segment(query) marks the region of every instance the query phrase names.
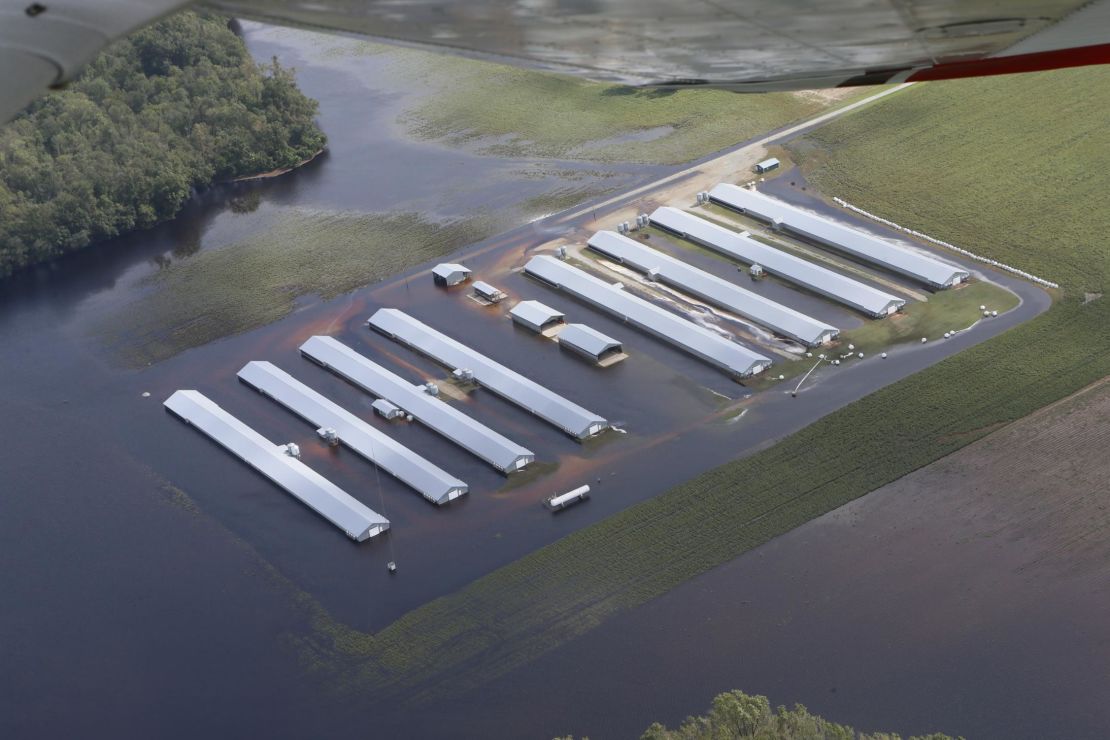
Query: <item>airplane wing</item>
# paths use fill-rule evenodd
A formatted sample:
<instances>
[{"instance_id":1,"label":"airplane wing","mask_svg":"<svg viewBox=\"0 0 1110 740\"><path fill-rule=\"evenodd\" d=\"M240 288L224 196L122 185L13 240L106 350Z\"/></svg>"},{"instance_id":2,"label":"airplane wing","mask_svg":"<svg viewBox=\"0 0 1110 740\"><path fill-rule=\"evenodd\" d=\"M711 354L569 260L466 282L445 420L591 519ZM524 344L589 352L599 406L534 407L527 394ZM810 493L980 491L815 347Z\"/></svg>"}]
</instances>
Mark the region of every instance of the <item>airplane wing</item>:
<instances>
[{"instance_id":1,"label":"airplane wing","mask_svg":"<svg viewBox=\"0 0 1110 740\"><path fill-rule=\"evenodd\" d=\"M740 91L803 89L969 76L1110 61L1110 0L830 0L465 0L204 0L207 5L242 17L342 30L449 51L474 54L504 62L545 67L596 79L634 85L673 86L710 86Z\"/></svg>"},{"instance_id":2,"label":"airplane wing","mask_svg":"<svg viewBox=\"0 0 1110 740\"><path fill-rule=\"evenodd\" d=\"M666 87L703 86L750 92L873 84L999 74L1110 62L1110 0L780 0L376 0L203 0L200 5L240 17L343 32L509 63L551 69L603 81ZM0 120L6 120L46 87L65 82L107 42L184 5L190 0L42 0L42 4L0 0L0 60L6 73L0 79Z\"/></svg>"},{"instance_id":3,"label":"airplane wing","mask_svg":"<svg viewBox=\"0 0 1110 740\"><path fill-rule=\"evenodd\" d=\"M190 0L0 0L0 123L8 120L49 88L59 86L76 76L82 67L111 42L190 3Z\"/></svg>"}]
</instances>

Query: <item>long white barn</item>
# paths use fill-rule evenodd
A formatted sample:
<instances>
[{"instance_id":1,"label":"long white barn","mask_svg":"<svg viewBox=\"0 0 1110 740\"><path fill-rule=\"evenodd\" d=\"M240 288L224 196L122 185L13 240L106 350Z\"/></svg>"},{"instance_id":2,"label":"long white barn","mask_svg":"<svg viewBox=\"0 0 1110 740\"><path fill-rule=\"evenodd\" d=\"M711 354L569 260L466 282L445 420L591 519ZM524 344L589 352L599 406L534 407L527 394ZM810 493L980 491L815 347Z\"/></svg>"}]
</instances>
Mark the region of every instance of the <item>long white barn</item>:
<instances>
[{"instance_id":1,"label":"long white barn","mask_svg":"<svg viewBox=\"0 0 1110 740\"><path fill-rule=\"evenodd\" d=\"M367 322L370 327L432 358L451 369L469 369L478 383L577 438L584 439L595 435L610 427L607 420L434 329L400 310L383 308L378 310Z\"/></svg>"},{"instance_id":2,"label":"long white barn","mask_svg":"<svg viewBox=\"0 0 1110 740\"><path fill-rule=\"evenodd\" d=\"M594 234L588 241L588 247L618 262L650 275L652 279L666 283L719 307L743 316L772 331L811 347L827 343L839 335L838 329L743 288L620 234L610 231L602 231Z\"/></svg>"},{"instance_id":3,"label":"long white barn","mask_svg":"<svg viewBox=\"0 0 1110 740\"><path fill-rule=\"evenodd\" d=\"M777 229L781 229L821 245L826 246L891 271L911 278L938 289L949 288L966 280L970 276L967 271L921 253L901 246L754 191L731 184L719 184L708 192L712 201L767 222Z\"/></svg>"},{"instance_id":4,"label":"long white barn","mask_svg":"<svg viewBox=\"0 0 1110 740\"><path fill-rule=\"evenodd\" d=\"M653 224L748 264L758 264L769 273L842 303L876 318L894 313L905 304L904 300L878 289L755 240L746 233L736 232L676 208L660 207L649 216Z\"/></svg>"},{"instance_id":5,"label":"long white barn","mask_svg":"<svg viewBox=\"0 0 1110 740\"><path fill-rule=\"evenodd\" d=\"M178 390L164 402L164 406L189 424L195 427L339 528L355 541L363 541L389 529L390 522L327 480L300 461L287 455L283 446L274 444L196 390Z\"/></svg>"},{"instance_id":6,"label":"long white barn","mask_svg":"<svg viewBox=\"0 0 1110 740\"><path fill-rule=\"evenodd\" d=\"M302 354L373 395L388 400L427 426L491 465L498 470L506 473L520 470L535 459L534 453L466 415L453 406L436 397L429 395L422 386L412 384L332 337L326 336L312 336L299 348Z\"/></svg>"},{"instance_id":7,"label":"long white barn","mask_svg":"<svg viewBox=\"0 0 1110 740\"><path fill-rule=\"evenodd\" d=\"M335 429L340 442L374 463L418 492L428 500L438 505L444 504L467 493L468 485L376 429L368 423L302 383L271 363L262 361L251 361L239 371L238 378L320 429Z\"/></svg>"},{"instance_id":8,"label":"long white barn","mask_svg":"<svg viewBox=\"0 0 1110 740\"><path fill-rule=\"evenodd\" d=\"M561 260L548 256L536 256L525 265L525 272L631 324L739 378L745 378L763 371L772 364L771 359L677 315L667 310L589 274Z\"/></svg>"}]
</instances>

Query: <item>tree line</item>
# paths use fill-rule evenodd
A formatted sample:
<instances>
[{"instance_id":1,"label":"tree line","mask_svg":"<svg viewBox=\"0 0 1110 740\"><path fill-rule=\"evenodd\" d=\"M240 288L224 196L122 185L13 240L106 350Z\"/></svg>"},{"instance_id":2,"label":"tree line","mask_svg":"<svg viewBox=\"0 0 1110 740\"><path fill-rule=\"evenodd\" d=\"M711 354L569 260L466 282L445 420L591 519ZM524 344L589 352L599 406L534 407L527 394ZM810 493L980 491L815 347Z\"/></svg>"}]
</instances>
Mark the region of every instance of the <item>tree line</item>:
<instances>
[{"instance_id":1,"label":"tree line","mask_svg":"<svg viewBox=\"0 0 1110 740\"><path fill-rule=\"evenodd\" d=\"M122 233L152 226L175 216L192 193L222 180L296 165L322 149L327 140L314 121L318 104L297 89L293 72L280 66L276 59L263 66L255 63L225 17L188 11L168 18L108 47L66 89L42 97L0 131L0 275Z\"/></svg>"},{"instance_id":2,"label":"tree line","mask_svg":"<svg viewBox=\"0 0 1110 740\"><path fill-rule=\"evenodd\" d=\"M640 740L901 740L900 735L891 733L861 733L849 726L831 722L811 713L801 704L789 709L781 706L773 710L766 696L750 696L739 690L735 690L717 695L706 715L687 718L677 729L669 729L656 722L643 733ZM955 740L939 732L911 737L905 740Z\"/></svg>"}]
</instances>

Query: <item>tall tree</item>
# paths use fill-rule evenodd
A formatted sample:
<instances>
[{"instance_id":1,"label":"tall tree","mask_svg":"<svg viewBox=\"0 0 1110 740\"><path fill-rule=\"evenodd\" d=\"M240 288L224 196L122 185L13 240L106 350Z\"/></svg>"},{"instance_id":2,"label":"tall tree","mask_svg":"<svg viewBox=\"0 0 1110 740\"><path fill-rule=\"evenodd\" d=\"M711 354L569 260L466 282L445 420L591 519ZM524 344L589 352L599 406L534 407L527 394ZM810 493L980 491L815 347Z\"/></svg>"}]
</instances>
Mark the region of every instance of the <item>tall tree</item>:
<instances>
[{"instance_id":1,"label":"tall tree","mask_svg":"<svg viewBox=\"0 0 1110 740\"><path fill-rule=\"evenodd\" d=\"M175 216L192 192L222 180L292 166L318 152L327 140L314 121L318 105L298 90L293 72L274 61L256 65L224 17L188 11L171 17L116 43L96 58L71 86L40 100L0 131L0 275L131 230L146 228Z\"/></svg>"}]
</instances>

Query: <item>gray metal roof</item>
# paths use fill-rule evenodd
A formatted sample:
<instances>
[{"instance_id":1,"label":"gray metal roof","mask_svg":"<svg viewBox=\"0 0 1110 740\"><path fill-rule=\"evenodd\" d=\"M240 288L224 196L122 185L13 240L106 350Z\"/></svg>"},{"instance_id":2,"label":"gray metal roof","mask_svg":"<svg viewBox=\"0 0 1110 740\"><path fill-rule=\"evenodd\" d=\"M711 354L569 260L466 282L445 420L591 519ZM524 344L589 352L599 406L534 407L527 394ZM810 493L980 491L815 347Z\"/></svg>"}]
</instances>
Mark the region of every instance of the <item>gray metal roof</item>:
<instances>
[{"instance_id":1,"label":"gray metal roof","mask_svg":"<svg viewBox=\"0 0 1110 740\"><path fill-rule=\"evenodd\" d=\"M501 290L490 284L484 281L476 281L471 284L475 292L485 297L490 297L503 296L505 295Z\"/></svg>"},{"instance_id":2,"label":"gray metal roof","mask_svg":"<svg viewBox=\"0 0 1110 740\"><path fill-rule=\"evenodd\" d=\"M378 310L368 321L369 326L429 356L452 369L466 368L472 370L476 382L522 407L575 437L582 439L601 432L609 426L606 419L580 406L474 350L456 341L399 310L382 308Z\"/></svg>"},{"instance_id":3,"label":"gray metal roof","mask_svg":"<svg viewBox=\"0 0 1110 740\"><path fill-rule=\"evenodd\" d=\"M901 246L754 191L729 184L719 184L710 191L710 199L770 223L780 222L782 228L797 235L938 288L949 287L969 277L967 271L908 248Z\"/></svg>"},{"instance_id":4,"label":"gray metal roof","mask_svg":"<svg viewBox=\"0 0 1110 740\"><path fill-rule=\"evenodd\" d=\"M839 333L836 327L819 321L649 247L640 242L611 231L602 231L593 235L587 243L590 248L610 258L643 272L653 271L654 278L701 298L712 304L743 316L773 331L810 346L815 346L835 337Z\"/></svg>"},{"instance_id":5,"label":"gray metal roof","mask_svg":"<svg viewBox=\"0 0 1110 740\"><path fill-rule=\"evenodd\" d=\"M620 342L584 324L574 323L567 325L557 338L559 344L575 348L587 354L597 357L603 353L612 349L620 351L622 347Z\"/></svg>"},{"instance_id":6,"label":"gray metal roof","mask_svg":"<svg viewBox=\"0 0 1110 740\"><path fill-rule=\"evenodd\" d=\"M556 319L562 320L566 315L536 300L526 300L518 303L511 309L510 315L514 318L536 327L540 327L549 321Z\"/></svg>"},{"instance_id":7,"label":"gray metal roof","mask_svg":"<svg viewBox=\"0 0 1110 740\"><path fill-rule=\"evenodd\" d=\"M285 454L282 446L273 443L197 391L180 389L164 402L164 406L237 456L357 541L363 541L388 529L390 522L327 480L300 461Z\"/></svg>"},{"instance_id":8,"label":"gray metal roof","mask_svg":"<svg viewBox=\"0 0 1110 740\"><path fill-rule=\"evenodd\" d=\"M433 274L446 278L456 273L460 272L464 274L470 274L471 270L465 266L457 263L440 263L432 269Z\"/></svg>"},{"instance_id":9,"label":"gray metal roof","mask_svg":"<svg viewBox=\"0 0 1110 740\"><path fill-rule=\"evenodd\" d=\"M906 303L902 299L848 277L752 239L746 233L742 234L673 207L660 207L649 218L655 224L743 262L760 264L765 271L861 311L875 317L884 316Z\"/></svg>"},{"instance_id":10,"label":"gray metal roof","mask_svg":"<svg viewBox=\"0 0 1110 740\"><path fill-rule=\"evenodd\" d=\"M238 378L320 428L334 428L342 443L414 489L434 504L443 504L468 492L467 484L444 471L427 460L376 429L368 423L302 383L269 362L251 361L239 371Z\"/></svg>"},{"instance_id":11,"label":"gray metal roof","mask_svg":"<svg viewBox=\"0 0 1110 740\"><path fill-rule=\"evenodd\" d=\"M564 262L549 256L536 256L525 265L525 272L576 296L597 308L603 310L736 376L745 377L761 371L771 365L771 359L755 352L708 329L702 327L644 299L638 297Z\"/></svg>"},{"instance_id":12,"label":"gray metal roof","mask_svg":"<svg viewBox=\"0 0 1110 740\"><path fill-rule=\"evenodd\" d=\"M394 404L384 399L380 398L371 403L371 407L382 416L388 419L391 419L398 415L403 413L402 409Z\"/></svg>"},{"instance_id":13,"label":"gray metal roof","mask_svg":"<svg viewBox=\"0 0 1110 740\"><path fill-rule=\"evenodd\" d=\"M414 385L331 337L314 335L299 348L303 354L373 395L392 402L423 423L501 471L508 472L520 469L535 459L535 454L468 416L449 404L426 393L421 385Z\"/></svg>"}]
</instances>

